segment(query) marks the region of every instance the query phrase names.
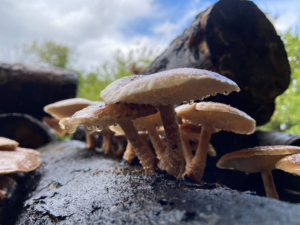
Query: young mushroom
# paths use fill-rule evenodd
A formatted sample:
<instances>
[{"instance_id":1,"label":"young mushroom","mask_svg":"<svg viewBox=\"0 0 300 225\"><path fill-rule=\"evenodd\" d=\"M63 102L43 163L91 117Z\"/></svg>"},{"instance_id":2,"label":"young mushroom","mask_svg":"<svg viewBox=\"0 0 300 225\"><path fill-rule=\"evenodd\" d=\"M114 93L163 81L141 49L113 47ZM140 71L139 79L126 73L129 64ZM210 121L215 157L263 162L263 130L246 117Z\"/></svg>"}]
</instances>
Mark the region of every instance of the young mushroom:
<instances>
[{"instance_id":1,"label":"young mushroom","mask_svg":"<svg viewBox=\"0 0 300 225\"><path fill-rule=\"evenodd\" d=\"M28 172L36 169L41 165L42 161L40 157L38 156L39 154L36 150L30 149L20 148L15 149L17 150L11 151L0 151L0 174L6 174L16 172Z\"/></svg>"},{"instance_id":2,"label":"young mushroom","mask_svg":"<svg viewBox=\"0 0 300 225\"><path fill-rule=\"evenodd\" d=\"M48 117L43 117L43 122L45 122L54 132L54 134L59 134L60 136L64 136L66 134L66 130L62 129L61 128L59 124L59 120L61 119L59 119Z\"/></svg>"},{"instance_id":3,"label":"young mushroom","mask_svg":"<svg viewBox=\"0 0 300 225\"><path fill-rule=\"evenodd\" d=\"M113 124L118 123L126 135L128 140L132 145L135 152L142 164L146 174L155 174L154 170L156 165L156 161L155 157L150 148L146 146L133 125L131 120L141 117L147 116L153 114L157 112L156 108L150 105L145 105L141 106L136 104L119 102L120 103L110 104L100 103L91 105L77 112L71 117L65 118L60 121L60 124L62 128L67 130L67 132L75 132L78 125L81 125L89 127L94 128L99 131L106 127Z\"/></svg>"},{"instance_id":4,"label":"young mushroom","mask_svg":"<svg viewBox=\"0 0 300 225\"><path fill-rule=\"evenodd\" d=\"M254 132L256 123L254 119L253 119L245 113L237 109L227 105L219 103L206 102L184 105L177 107L176 110L177 114L184 120L188 120L195 125L201 125L201 131L199 139L199 144L197 149L196 154L192 161L187 167L185 172L185 176L194 181L200 182L203 175L206 164L207 151L212 133L216 132L216 130L223 130L241 134L250 134Z\"/></svg>"},{"instance_id":5,"label":"young mushroom","mask_svg":"<svg viewBox=\"0 0 300 225\"><path fill-rule=\"evenodd\" d=\"M173 105L186 101L194 100L219 93L227 94L233 91L239 91L238 86L232 81L216 73L204 70L187 68L180 68L166 71L146 76L135 75L138 76L132 81L125 83L119 80L116 81L109 85L100 94L101 98L107 103L112 103L121 101L139 104L150 104L159 108L163 125L164 126L167 140L167 147L164 154L161 158L158 165L160 169L165 170L172 175L177 176L183 173L185 167L185 163L181 137Z\"/></svg>"},{"instance_id":6,"label":"young mushroom","mask_svg":"<svg viewBox=\"0 0 300 225\"><path fill-rule=\"evenodd\" d=\"M19 143L15 141L4 137L0 137L0 151L3 150L8 150L12 151L16 150L17 146L18 148Z\"/></svg>"},{"instance_id":7,"label":"young mushroom","mask_svg":"<svg viewBox=\"0 0 300 225\"><path fill-rule=\"evenodd\" d=\"M118 145L118 147L116 151L113 153L118 157L122 157L124 153L125 149L123 139L127 137L126 136L125 133L114 133L114 138Z\"/></svg>"},{"instance_id":8,"label":"young mushroom","mask_svg":"<svg viewBox=\"0 0 300 225\"><path fill-rule=\"evenodd\" d=\"M112 138L114 134L114 133L111 129L107 128L104 128L100 131L96 129L93 129L93 130L89 132L89 136L92 137L95 135L102 135L102 141L101 148L104 153L104 154L108 154L113 153L115 152L115 148L113 142L112 143Z\"/></svg>"},{"instance_id":9,"label":"young mushroom","mask_svg":"<svg viewBox=\"0 0 300 225\"><path fill-rule=\"evenodd\" d=\"M248 173L255 173L259 172L261 173L266 193L269 198L279 199L273 180L272 171L275 167L276 162L285 157L293 154L300 153L300 147L290 146L282 146L260 146L252 148L242 150L226 154L220 158L217 163L217 167L223 169L230 169L242 171Z\"/></svg>"},{"instance_id":10,"label":"young mushroom","mask_svg":"<svg viewBox=\"0 0 300 225\"><path fill-rule=\"evenodd\" d=\"M188 123L182 123L184 124L180 124L179 126L181 133L183 142L183 146L186 163L187 164L186 167L190 165L194 156L192 152L192 150L194 147L195 146L191 146L190 141L192 141L196 144L198 144L201 131L201 126L196 126L192 124ZM210 144L209 143L207 150L207 154L208 154L213 157L216 156L216 153L212 145ZM194 149L197 150L197 147Z\"/></svg>"},{"instance_id":11,"label":"young mushroom","mask_svg":"<svg viewBox=\"0 0 300 225\"><path fill-rule=\"evenodd\" d=\"M68 99L60 101L47 105L44 107L44 111L51 115L52 116L56 119L60 119L59 120L63 118L72 116L74 113L92 104L94 104L95 103L87 99L81 98L70 98L72 99ZM85 126L86 142L86 147L87 149L91 148L95 148L95 141L93 137L89 132L89 128Z\"/></svg>"}]
</instances>

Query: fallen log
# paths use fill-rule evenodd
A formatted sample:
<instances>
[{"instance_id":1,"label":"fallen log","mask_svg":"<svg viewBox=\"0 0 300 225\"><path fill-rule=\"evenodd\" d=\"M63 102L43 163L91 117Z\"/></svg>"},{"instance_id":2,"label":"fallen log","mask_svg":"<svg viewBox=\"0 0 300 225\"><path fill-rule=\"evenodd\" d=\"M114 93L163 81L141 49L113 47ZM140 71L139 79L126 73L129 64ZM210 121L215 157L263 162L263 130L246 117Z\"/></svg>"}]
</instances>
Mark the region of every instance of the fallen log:
<instances>
[{"instance_id":1,"label":"fallen log","mask_svg":"<svg viewBox=\"0 0 300 225\"><path fill-rule=\"evenodd\" d=\"M12 64L0 63L0 113L22 113L31 115L41 120L43 116L50 116L43 111L43 107L48 104L61 100L75 97L78 80L78 75L74 72L56 68L48 68L36 66L31 66L20 64Z\"/></svg>"},{"instance_id":2,"label":"fallen log","mask_svg":"<svg viewBox=\"0 0 300 225\"><path fill-rule=\"evenodd\" d=\"M205 100L225 103L244 111L256 120L258 125L264 124L270 120L275 108L275 98L287 89L290 81L290 69L285 49L282 41L276 32L275 28L262 11L252 1L232 0L220 0L198 15L188 28L170 44L170 45L142 74L149 74L170 69L182 67L191 67L211 70L219 73L235 81L242 90L238 93L232 93L228 96L218 95Z\"/></svg>"}]
</instances>

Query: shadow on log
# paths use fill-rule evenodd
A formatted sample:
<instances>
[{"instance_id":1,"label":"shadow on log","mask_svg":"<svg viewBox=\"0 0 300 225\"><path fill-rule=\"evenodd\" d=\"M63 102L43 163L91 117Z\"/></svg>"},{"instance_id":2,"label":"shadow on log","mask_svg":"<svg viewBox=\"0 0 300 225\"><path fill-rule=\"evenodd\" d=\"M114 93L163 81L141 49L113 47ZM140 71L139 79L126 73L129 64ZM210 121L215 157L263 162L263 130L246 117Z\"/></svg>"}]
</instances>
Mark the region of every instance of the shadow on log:
<instances>
[{"instance_id":1,"label":"shadow on log","mask_svg":"<svg viewBox=\"0 0 300 225\"><path fill-rule=\"evenodd\" d=\"M237 108L247 113L257 121L257 125L261 125L269 121L275 108L275 98L287 89L290 81L290 69L285 49L283 44L274 27L261 10L252 1L232 0L221 0L216 3L203 12L198 15L188 28L186 28L182 35L178 36L170 45L142 74L149 74L170 69L182 67L188 67L205 69L217 72L231 79L237 83L241 89L241 93L232 93L228 96L220 95L206 99L208 101L212 101L225 103Z\"/></svg>"}]
</instances>

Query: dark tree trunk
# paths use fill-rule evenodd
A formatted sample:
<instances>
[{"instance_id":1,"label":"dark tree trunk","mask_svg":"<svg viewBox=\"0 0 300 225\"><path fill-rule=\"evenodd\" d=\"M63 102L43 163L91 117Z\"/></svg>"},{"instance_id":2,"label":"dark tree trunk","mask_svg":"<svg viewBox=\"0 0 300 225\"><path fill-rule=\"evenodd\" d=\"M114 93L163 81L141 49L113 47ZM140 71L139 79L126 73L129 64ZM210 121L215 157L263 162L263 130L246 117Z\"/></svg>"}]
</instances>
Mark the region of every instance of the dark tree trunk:
<instances>
[{"instance_id":1,"label":"dark tree trunk","mask_svg":"<svg viewBox=\"0 0 300 225\"><path fill-rule=\"evenodd\" d=\"M27 66L20 64L8 64L0 63L0 113L23 113L28 114L40 119L47 114L43 111L43 107L48 104L61 100L75 97L78 80L78 75L74 72L56 68L46 68L34 66Z\"/></svg>"},{"instance_id":2,"label":"dark tree trunk","mask_svg":"<svg viewBox=\"0 0 300 225\"><path fill-rule=\"evenodd\" d=\"M290 69L285 49L283 44L274 27L261 10L251 1L233 0L227 1L223 0L216 3L198 15L188 28L186 28L182 35L178 36L170 45L143 73L148 74L170 69L182 67L188 67L205 69L217 72L235 81L242 90L238 93L232 93L228 96L220 95L206 99L208 101L213 101L226 103L245 111L257 121L257 125L263 124L269 121L275 108L275 98L286 90L290 81Z\"/></svg>"}]
</instances>

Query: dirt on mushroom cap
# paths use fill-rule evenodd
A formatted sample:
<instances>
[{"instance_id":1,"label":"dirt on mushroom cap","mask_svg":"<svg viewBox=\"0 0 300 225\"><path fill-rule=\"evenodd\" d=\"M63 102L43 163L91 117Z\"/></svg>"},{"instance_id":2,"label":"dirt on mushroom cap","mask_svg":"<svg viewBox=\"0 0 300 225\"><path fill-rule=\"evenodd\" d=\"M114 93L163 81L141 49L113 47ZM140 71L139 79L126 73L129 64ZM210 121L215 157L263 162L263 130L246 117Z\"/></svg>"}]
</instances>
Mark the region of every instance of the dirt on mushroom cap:
<instances>
[{"instance_id":1,"label":"dirt on mushroom cap","mask_svg":"<svg viewBox=\"0 0 300 225\"><path fill-rule=\"evenodd\" d=\"M204 70L188 68L181 68L161 72L141 77L131 82L116 90L112 87L119 84L118 81L113 83L107 88L102 91L100 95L103 100L108 103L111 103L119 101L123 101L141 104L149 104L157 106L159 105L178 104L184 101L194 100L213 94L236 91L240 90L236 83L223 76L213 72Z\"/></svg>"}]
</instances>

